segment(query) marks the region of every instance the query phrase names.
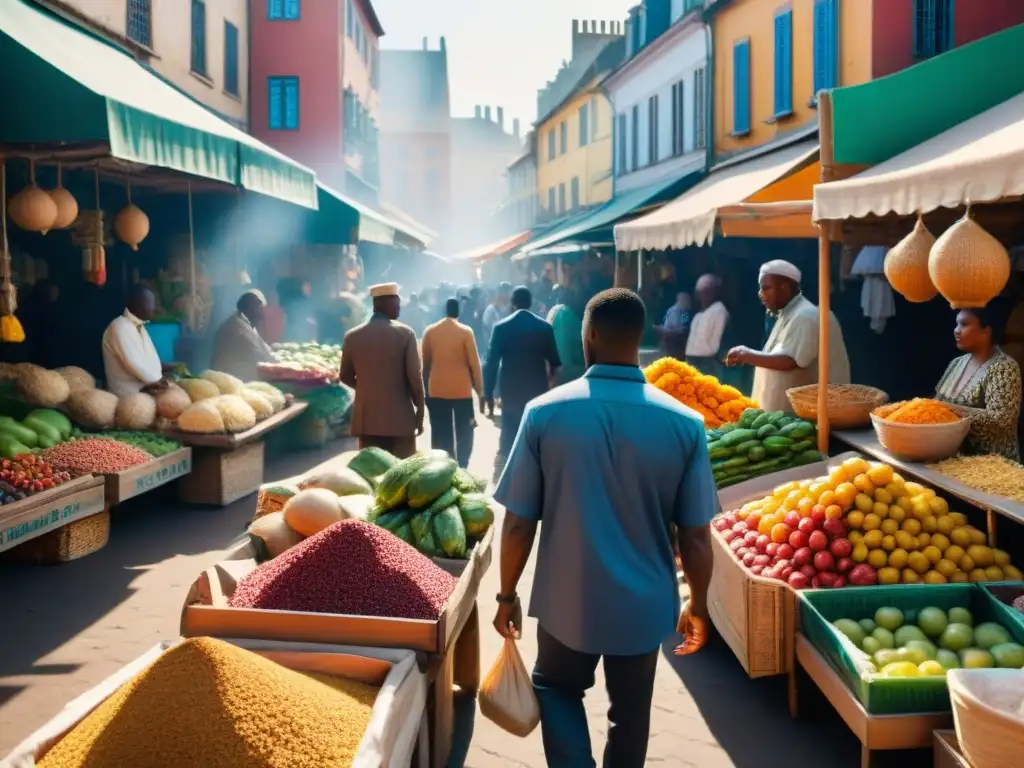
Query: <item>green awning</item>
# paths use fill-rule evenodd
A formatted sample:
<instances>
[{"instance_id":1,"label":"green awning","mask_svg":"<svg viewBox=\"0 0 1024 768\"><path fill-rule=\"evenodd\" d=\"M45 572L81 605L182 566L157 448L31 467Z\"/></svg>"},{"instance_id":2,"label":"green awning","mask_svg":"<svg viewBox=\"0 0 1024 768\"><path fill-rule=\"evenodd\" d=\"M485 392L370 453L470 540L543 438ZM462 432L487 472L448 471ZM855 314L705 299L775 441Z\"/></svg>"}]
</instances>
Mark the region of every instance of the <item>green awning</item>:
<instances>
[{"instance_id":1,"label":"green awning","mask_svg":"<svg viewBox=\"0 0 1024 768\"><path fill-rule=\"evenodd\" d=\"M361 241L390 246L409 246L421 248L427 244L426 236L395 220L317 181L319 209L314 239L318 242L351 243Z\"/></svg>"},{"instance_id":2,"label":"green awning","mask_svg":"<svg viewBox=\"0 0 1024 768\"><path fill-rule=\"evenodd\" d=\"M589 208L581 211L576 211L538 225L532 230L529 238L515 249L510 261L518 261L531 257L531 252L537 248L537 244L546 240L551 235L589 217L595 211Z\"/></svg>"},{"instance_id":3,"label":"green awning","mask_svg":"<svg viewBox=\"0 0 1024 768\"><path fill-rule=\"evenodd\" d=\"M15 143L107 141L114 157L228 183L309 208L317 208L315 173L224 121L137 62L125 52L25 0L0 0L0 71L6 72L1 90L5 120L0 121L0 141Z\"/></svg>"},{"instance_id":4,"label":"green awning","mask_svg":"<svg viewBox=\"0 0 1024 768\"><path fill-rule=\"evenodd\" d=\"M605 236L600 242L614 243L614 239L608 229L621 219L640 208L658 204L679 195L697 183L703 177L703 170L678 178L672 178L623 193L581 217L570 220L523 247L523 258L529 258L531 254L561 244L591 242L598 242L594 237L598 235Z\"/></svg>"},{"instance_id":5,"label":"green awning","mask_svg":"<svg viewBox=\"0 0 1024 768\"><path fill-rule=\"evenodd\" d=\"M889 76L860 85L832 90L835 163L854 165L876 165L928 140L1024 91L1024 25L1018 25L927 60Z\"/></svg>"}]
</instances>

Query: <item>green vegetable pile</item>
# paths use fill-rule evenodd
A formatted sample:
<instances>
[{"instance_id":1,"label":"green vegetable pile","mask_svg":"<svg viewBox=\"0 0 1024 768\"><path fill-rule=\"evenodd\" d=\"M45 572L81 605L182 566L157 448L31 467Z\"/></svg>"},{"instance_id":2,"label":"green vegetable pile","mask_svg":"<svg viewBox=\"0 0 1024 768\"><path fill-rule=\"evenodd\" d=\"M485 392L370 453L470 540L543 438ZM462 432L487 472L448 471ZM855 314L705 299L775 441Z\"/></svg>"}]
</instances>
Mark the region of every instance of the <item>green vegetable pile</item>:
<instances>
[{"instance_id":1,"label":"green vegetable pile","mask_svg":"<svg viewBox=\"0 0 1024 768\"><path fill-rule=\"evenodd\" d=\"M815 425L780 411L766 412L760 409L746 409L737 421L705 432L717 488L724 488L756 477L824 460L822 454L816 450L817 433Z\"/></svg>"},{"instance_id":2,"label":"green vegetable pile","mask_svg":"<svg viewBox=\"0 0 1024 768\"><path fill-rule=\"evenodd\" d=\"M319 418L329 420L343 416L348 412L352 403L352 395L346 387L339 385L330 385L309 390L300 388L295 388L294 392L296 399L307 402L308 406L304 415L310 418Z\"/></svg>"},{"instance_id":3,"label":"green vegetable pile","mask_svg":"<svg viewBox=\"0 0 1024 768\"><path fill-rule=\"evenodd\" d=\"M0 416L0 457L10 459L19 454L33 453L49 448L70 438L74 431L72 424L62 413L52 409L38 409L30 412L23 420L19 421L9 416Z\"/></svg>"},{"instance_id":4,"label":"green vegetable pile","mask_svg":"<svg viewBox=\"0 0 1024 768\"><path fill-rule=\"evenodd\" d=\"M378 448L368 448L359 452L350 462L348 466L374 486L376 505L369 519L411 544L428 557L466 558L474 543L483 537L494 521L491 499L482 493L488 484L463 469L444 451L434 450L420 453L401 461Z\"/></svg>"},{"instance_id":5,"label":"green vegetable pile","mask_svg":"<svg viewBox=\"0 0 1024 768\"><path fill-rule=\"evenodd\" d=\"M153 433L136 431L110 430L94 436L109 438L125 444L133 446L145 451L154 457L159 458L180 449L181 443Z\"/></svg>"}]
</instances>

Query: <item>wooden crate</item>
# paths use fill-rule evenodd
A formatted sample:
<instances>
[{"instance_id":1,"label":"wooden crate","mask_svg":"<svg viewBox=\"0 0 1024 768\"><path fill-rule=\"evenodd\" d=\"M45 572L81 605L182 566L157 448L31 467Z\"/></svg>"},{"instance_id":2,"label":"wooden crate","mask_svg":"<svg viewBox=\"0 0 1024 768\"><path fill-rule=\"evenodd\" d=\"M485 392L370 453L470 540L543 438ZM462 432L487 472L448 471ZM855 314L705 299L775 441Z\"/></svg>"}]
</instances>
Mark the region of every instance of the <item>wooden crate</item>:
<instances>
[{"instance_id":1,"label":"wooden crate","mask_svg":"<svg viewBox=\"0 0 1024 768\"><path fill-rule=\"evenodd\" d=\"M114 506L134 497L183 477L192 471L192 448L183 447L150 462L121 472L105 474L107 506Z\"/></svg>"},{"instance_id":2,"label":"wooden crate","mask_svg":"<svg viewBox=\"0 0 1024 768\"><path fill-rule=\"evenodd\" d=\"M178 498L185 503L225 506L258 490L263 479L265 443L261 441L242 445L233 449L226 449L207 447L196 447L192 449L192 471L178 482Z\"/></svg>"},{"instance_id":3,"label":"wooden crate","mask_svg":"<svg viewBox=\"0 0 1024 768\"><path fill-rule=\"evenodd\" d=\"M940 730L933 732L933 761L934 768L972 768L961 753L955 730Z\"/></svg>"},{"instance_id":4,"label":"wooden crate","mask_svg":"<svg viewBox=\"0 0 1024 768\"><path fill-rule=\"evenodd\" d=\"M67 562L90 554L104 547L109 539L110 519L105 500L104 479L98 476L88 475L71 481L61 486L0 508L0 550L8 560L38 564Z\"/></svg>"}]
</instances>

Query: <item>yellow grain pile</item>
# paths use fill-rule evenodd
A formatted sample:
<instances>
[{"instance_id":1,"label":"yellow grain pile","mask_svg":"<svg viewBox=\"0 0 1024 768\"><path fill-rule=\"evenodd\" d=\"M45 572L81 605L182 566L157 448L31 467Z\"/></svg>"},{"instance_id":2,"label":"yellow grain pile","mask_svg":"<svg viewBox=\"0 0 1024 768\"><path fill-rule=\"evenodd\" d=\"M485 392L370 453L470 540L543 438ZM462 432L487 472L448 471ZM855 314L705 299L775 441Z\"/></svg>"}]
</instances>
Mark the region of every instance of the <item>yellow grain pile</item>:
<instances>
[{"instance_id":1,"label":"yellow grain pile","mask_svg":"<svg viewBox=\"0 0 1024 768\"><path fill-rule=\"evenodd\" d=\"M1024 502L1024 467L1002 456L993 454L978 456L959 456L929 465L933 469L969 487L985 493L1003 497L1019 502Z\"/></svg>"},{"instance_id":2,"label":"yellow grain pile","mask_svg":"<svg viewBox=\"0 0 1024 768\"><path fill-rule=\"evenodd\" d=\"M73 729L39 761L39 768L208 768L331 768L350 766L367 726L378 689L362 683L293 671L246 650L209 637L186 640L165 652L143 672L119 689Z\"/></svg>"},{"instance_id":3,"label":"yellow grain pile","mask_svg":"<svg viewBox=\"0 0 1024 768\"><path fill-rule=\"evenodd\" d=\"M960 420L960 416L939 401L923 398L915 398L911 400L888 404L875 409L873 413L880 418L890 422L915 425L928 425L953 423Z\"/></svg>"}]
</instances>

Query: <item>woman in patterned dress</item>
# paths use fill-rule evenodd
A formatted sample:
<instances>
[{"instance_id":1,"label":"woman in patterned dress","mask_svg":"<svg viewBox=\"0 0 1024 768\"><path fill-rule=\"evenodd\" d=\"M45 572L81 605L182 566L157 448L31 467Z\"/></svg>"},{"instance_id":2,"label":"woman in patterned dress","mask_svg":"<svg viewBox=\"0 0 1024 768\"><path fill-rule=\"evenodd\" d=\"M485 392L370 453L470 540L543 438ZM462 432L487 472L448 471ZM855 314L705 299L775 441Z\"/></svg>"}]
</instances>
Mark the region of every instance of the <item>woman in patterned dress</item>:
<instances>
[{"instance_id":1,"label":"woman in patterned dress","mask_svg":"<svg viewBox=\"0 0 1024 768\"><path fill-rule=\"evenodd\" d=\"M1022 386L1020 368L1015 360L1001 350L994 339L996 331L988 310L979 308L959 310L954 333L957 349L966 353L952 361L937 385L937 398L954 406L958 413L971 418L971 427L961 449L964 454L998 454L1014 461L1021 461L1017 431L1021 408Z\"/></svg>"}]
</instances>

